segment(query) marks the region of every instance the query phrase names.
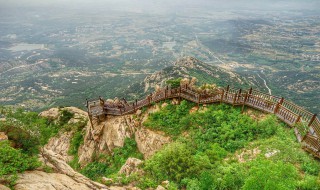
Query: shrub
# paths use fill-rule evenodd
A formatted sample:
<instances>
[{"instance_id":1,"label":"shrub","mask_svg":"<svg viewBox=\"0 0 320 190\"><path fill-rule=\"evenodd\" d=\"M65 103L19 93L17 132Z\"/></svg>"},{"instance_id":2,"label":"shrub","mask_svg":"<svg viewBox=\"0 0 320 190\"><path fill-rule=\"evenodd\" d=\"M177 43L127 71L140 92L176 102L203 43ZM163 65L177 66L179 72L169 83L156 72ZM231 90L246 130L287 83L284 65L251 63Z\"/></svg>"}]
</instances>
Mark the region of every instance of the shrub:
<instances>
[{"instance_id":1,"label":"shrub","mask_svg":"<svg viewBox=\"0 0 320 190\"><path fill-rule=\"evenodd\" d=\"M113 151L113 155L101 155L97 157L95 161L91 163L84 167L81 171L83 174L91 179L95 180L103 176L109 176L119 171L122 166L126 161L129 157L133 157L141 159L143 158L143 155L138 151L136 143L134 139L135 138L126 138L123 147L119 147L114 149Z\"/></svg>"},{"instance_id":2,"label":"shrub","mask_svg":"<svg viewBox=\"0 0 320 190\"><path fill-rule=\"evenodd\" d=\"M320 181L319 177L318 177L307 175L306 174L304 178L301 182L300 180L297 186L297 189L302 190L320 190Z\"/></svg>"},{"instance_id":3,"label":"shrub","mask_svg":"<svg viewBox=\"0 0 320 190\"><path fill-rule=\"evenodd\" d=\"M15 182L17 173L20 173L25 171L34 169L40 166L41 165L39 161L38 161L36 157L31 157L25 154L20 150L15 149L10 146L8 142L0 142L0 178L4 177L4 175L6 180L7 178L7 183L12 186Z\"/></svg>"},{"instance_id":4,"label":"shrub","mask_svg":"<svg viewBox=\"0 0 320 190\"><path fill-rule=\"evenodd\" d=\"M183 118L189 115L189 110L195 105L192 103L190 103L184 100L182 101L181 101L180 105L176 106L170 104L159 111L154 113L150 114L148 120L143 123L145 126L150 128L163 131L167 134L172 136L176 136L180 135L183 131L188 130L190 126L183 121Z\"/></svg>"},{"instance_id":5,"label":"shrub","mask_svg":"<svg viewBox=\"0 0 320 190\"><path fill-rule=\"evenodd\" d=\"M67 124L70 119L74 116L74 113L72 113L69 111L65 109L64 109L60 111L59 124L59 125L63 125Z\"/></svg>"},{"instance_id":6,"label":"shrub","mask_svg":"<svg viewBox=\"0 0 320 190\"><path fill-rule=\"evenodd\" d=\"M308 161L303 163L301 169L308 174L317 176L318 174L319 176L320 171L320 167L319 163L316 162L318 161L316 161L312 159L313 160L308 160Z\"/></svg>"},{"instance_id":7,"label":"shrub","mask_svg":"<svg viewBox=\"0 0 320 190\"><path fill-rule=\"evenodd\" d=\"M166 84L171 85L171 88L176 88L180 86L180 81L183 79L181 78L176 78L178 79L174 79L168 80L167 79Z\"/></svg>"},{"instance_id":8,"label":"shrub","mask_svg":"<svg viewBox=\"0 0 320 190\"><path fill-rule=\"evenodd\" d=\"M145 170L149 172L156 180L156 181L160 182L167 179L180 183L183 178L195 176L195 161L193 157L192 153L185 144L176 142L167 146L156 154L150 159L146 161L145 166Z\"/></svg>"},{"instance_id":9,"label":"shrub","mask_svg":"<svg viewBox=\"0 0 320 190\"><path fill-rule=\"evenodd\" d=\"M89 178L93 180L97 180L99 177L104 176L109 174L108 169L108 165L106 163L96 162L91 162L82 169L81 172L83 174Z\"/></svg>"},{"instance_id":10,"label":"shrub","mask_svg":"<svg viewBox=\"0 0 320 190\"><path fill-rule=\"evenodd\" d=\"M249 189L247 190L260 189L281 189L285 190L286 189L290 190L296 188L296 180L298 176L297 170L293 165L280 162L273 162L269 160L257 160L251 163L251 167L249 171L249 177L245 181L243 188L244 190Z\"/></svg>"}]
</instances>

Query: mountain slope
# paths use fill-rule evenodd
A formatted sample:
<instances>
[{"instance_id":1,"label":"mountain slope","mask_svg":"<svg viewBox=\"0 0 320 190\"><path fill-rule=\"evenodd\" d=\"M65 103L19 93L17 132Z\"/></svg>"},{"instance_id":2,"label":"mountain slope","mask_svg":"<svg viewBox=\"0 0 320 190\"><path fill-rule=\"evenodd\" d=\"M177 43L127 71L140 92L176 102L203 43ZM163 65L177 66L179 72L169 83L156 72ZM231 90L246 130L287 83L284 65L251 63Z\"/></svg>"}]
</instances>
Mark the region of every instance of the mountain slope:
<instances>
[{"instance_id":1,"label":"mountain slope","mask_svg":"<svg viewBox=\"0 0 320 190\"><path fill-rule=\"evenodd\" d=\"M132 98L140 97L141 91L143 94L152 92L156 85L165 86L167 81L171 79L197 77L199 84L208 83L214 83L220 86L225 86L229 85L234 87L247 88L250 86L259 86L259 82L254 79L247 76L241 76L238 74L203 62L193 57L184 57L174 62L172 66L167 67L146 77L143 82L137 83L130 85L124 94L128 95Z\"/></svg>"}]
</instances>

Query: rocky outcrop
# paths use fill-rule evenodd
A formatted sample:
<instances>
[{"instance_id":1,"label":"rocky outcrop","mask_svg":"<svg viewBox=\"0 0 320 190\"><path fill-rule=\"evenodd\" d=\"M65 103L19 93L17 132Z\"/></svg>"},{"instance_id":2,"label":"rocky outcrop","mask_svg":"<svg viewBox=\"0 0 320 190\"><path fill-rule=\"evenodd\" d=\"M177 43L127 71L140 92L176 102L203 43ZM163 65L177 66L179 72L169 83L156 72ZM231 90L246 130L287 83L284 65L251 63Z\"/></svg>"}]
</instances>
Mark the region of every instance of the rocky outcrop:
<instances>
[{"instance_id":1,"label":"rocky outcrop","mask_svg":"<svg viewBox=\"0 0 320 190\"><path fill-rule=\"evenodd\" d=\"M134 134L135 129L135 125L134 121L130 115L128 116L122 116L116 117L112 116L108 116L105 121L101 122L94 121L93 129L90 125L87 128L84 143L79 150L79 164L84 165L92 160L92 156L96 153L94 152L111 154L114 148L118 147L122 147L124 144L125 138L130 137Z\"/></svg>"},{"instance_id":2,"label":"rocky outcrop","mask_svg":"<svg viewBox=\"0 0 320 190\"><path fill-rule=\"evenodd\" d=\"M149 108L143 113L140 111L136 111L135 117L137 116L139 118L133 119L135 114L123 116L109 116L103 121L93 121L93 127L91 126L89 121L86 129L86 133L83 145L80 146L79 153L79 162L81 166L83 166L92 161L94 155L105 154L112 154L114 148L119 147L123 147L125 138L131 138L135 137L139 151L147 158L154 154L158 150L165 144L170 143L170 138L159 132L155 132L144 128L141 124L146 120L149 114L159 110L160 109L158 105L156 105Z\"/></svg>"},{"instance_id":3,"label":"rocky outcrop","mask_svg":"<svg viewBox=\"0 0 320 190\"><path fill-rule=\"evenodd\" d=\"M73 131L71 131L67 132L61 133L56 136L51 138L45 146L44 148L48 150L50 150L60 155L61 159L62 159L66 162L72 161L73 157L74 156L70 156L68 153L70 146L70 139L71 141L73 135ZM87 118L87 112L75 107L67 107L59 109L57 108L52 108L46 111L41 112L39 115L50 119L58 121L58 120L60 116L60 110L66 110L74 114L72 118L67 122L70 123L76 123L82 120L86 120Z\"/></svg>"},{"instance_id":4,"label":"rocky outcrop","mask_svg":"<svg viewBox=\"0 0 320 190\"><path fill-rule=\"evenodd\" d=\"M70 156L68 153L70 145L70 139L72 138L73 132L66 132L62 134L55 137L53 137L49 140L48 144L46 144L44 148L48 150L50 150L60 155L62 159L66 162L70 162L73 158L73 156Z\"/></svg>"},{"instance_id":5,"label":"rocky outcrop","mask_svg":"<svg viewBox=\"0 0 320 190\"><path fill-rule=\"evenodd\" d=\"M87 112L75 107L66 107L62 109L65 109L74 114L74 116L70 119L68 123L76 123L84 119L87 119L88 115Z\"/></svg>"},{"instance_id":6,"label":"rocky outcrop","mask_svg":"<svg viewBox=\"0 0 320 190\"><path fill-rule=\"evenodd\" d=\"M30 171L19 174L17 182L13 189L22 190L41 190L46 189L51 190L63 190L67 189L72 190L80 190L78 189L87 190L105 190L110 189L104 185L93 181L79 173L75 171L63 160L61 155L54 152L45 148L41 149L41 159L45 164L53 169L55 173L48 173L41 171Z\"/></svg>"},{"instance_id":7,"label":"rocky outcrop","mask_svg":"<svg viewBox=\"0 0 320 190\"><path fill-rule=\"evenodd\" d=\"M0 141L8 140L8 137L4 132L0 132Z\"/></svg>"},{"instance_id":8,"label":"rocky outcrop","mask_svg":"<svg viewBox=\"0 0 320 190\"><path fill-rule=\"evenodd\" d=\"M96 187L88 186L87 184L77 181L70 177L64 174L54 173L47 173L40 171L30 171L19 175L19 179L14 187L14 189L19 190L45 190L43 189L50 190L80 190L105 189L109 189L106 187Z\"/></svg>"},{"instance_id":9,"label":"rocky outcrop","mask_svg":"<svg viewBox=\"0 0 320 190\"><path fill-rule=\"evenodd\" d=\"M51 119L58 119L59 115L59 109L57 108L51 108L51 109L44 111L39 114L39 116L45 117Z\"/></svg>"},{"instance_id":10,"label":"rocky outcrop","mask_svg":"<svg viewBox=\"0 0 320 190\"><path fill-rule=\"evenodd\" d=\"M125 174L127 176L132 175L130 174L140 172L143 170L141 170L137 167L143 163L144 162L136 158L128 158L126 162L121 168L119 172L119 174Z\"/></svg>"},{"instance_id":11,"label":"rocky outcrop","mask_svg":"<svg viewBox=\"0 0 320 190\"><path fill-rule=\"evenodd\" d=\"M158 150L162 148L163 146L164 145L170 142L170 138L165 136L159 132L159 133L144 128L140 128L140 129L136 131L135 136L135 140L136 140L139 151L143 154L145 159L149 158L151 156Z\"/></svg>"},{"instance_id":12,"label":"rocky outcrop","mask_svg":"<svg viewBox=\"0 0 320 190\"><path fill-rule=\"evenodd\" d=\"M79 173L74 170L64 161L60 155L50 150L43 148L41 152L41 155L43 159L45 164L52 167L55 172L66 175L66 176L71 178L72 180L76 182L84 185L90 189L106 189L106 186L99 183L93 181Z\"/></svg>"},{"instance_id":13,"label":"rocky outcrop","mask_svg":"<svg viewBox=\"0 0 320 190\"><path fill-rule=\"evenodd\" d=\"M0 185L0 190L9 190L11 189L1 184Z\"/></svg>"},{"instance_id":14,"label":"rocky outcrop","mask_svg":"<svg viewBox=\"0 0 320 190\"><path fill-rule=\"evenodd\" d=\"M48 110L44 111L39 114L39 116L45 117L53 120L58 119L60 115L59 111L62 110L67 110L75 115L70 119L69 123L75 123L81 120L82 119L86 119L87 117L87 112L84 111L78 108L74 107L65 107L60 109L58 108L52 108Z\"/></svg>"}]
</instances>

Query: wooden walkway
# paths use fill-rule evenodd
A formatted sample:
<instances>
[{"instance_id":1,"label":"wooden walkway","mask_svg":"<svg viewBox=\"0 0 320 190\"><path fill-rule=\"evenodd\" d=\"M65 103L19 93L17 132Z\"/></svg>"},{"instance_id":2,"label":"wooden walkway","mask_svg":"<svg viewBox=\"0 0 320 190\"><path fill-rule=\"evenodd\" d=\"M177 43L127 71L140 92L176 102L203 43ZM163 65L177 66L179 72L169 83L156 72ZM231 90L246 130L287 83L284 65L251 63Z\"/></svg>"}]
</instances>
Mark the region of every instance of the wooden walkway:
<instances>
[{"instance_id":1,"label":"wooden walkway","mask_svg":"<svg viewBox=\"0 0 320 190\"><path fill-rule=\"evenodd\" d=\"M198 104L225 103L235 105L242 106L242 110L246 106L266 112L274 114L281 120L293 128L298 141L301 143L303 148L314 155L315 157L320 158L320 121L316 115L280 97L269 95L250 88L249 90L235 89L228 87L219 90L214 94L199 93L186 85L173 89L166 87L149 95L145 98L141 100L136 100L130 103L123 99L118 101L117 103L110 103L100 98L96 100L87 100L87 105L90 122L93 116L99 118L109 115L119 116L134 113L139 109L152 104L163 100L175 98L184 99Z\"/></svg>"}]
</instances>

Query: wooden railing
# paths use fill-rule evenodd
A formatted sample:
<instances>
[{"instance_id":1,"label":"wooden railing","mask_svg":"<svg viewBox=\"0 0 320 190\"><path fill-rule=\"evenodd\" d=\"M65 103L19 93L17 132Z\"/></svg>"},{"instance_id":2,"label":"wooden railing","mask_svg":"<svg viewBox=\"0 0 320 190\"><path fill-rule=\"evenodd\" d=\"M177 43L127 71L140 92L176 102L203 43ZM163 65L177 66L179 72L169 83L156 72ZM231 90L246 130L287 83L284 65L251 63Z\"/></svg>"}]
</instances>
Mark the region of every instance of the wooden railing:
<instances>
[{"instance_id":1,"label":"wooden railing","mask_svg":"<svg viewBox=\"0 0 320 190\"><path fill-rule=\"evenodd\" d=\"M101 116L110 115L120 116L136 112L137 110L154 103L168 99L177 98L181 99L182 98L198 104L207 104L220 102L235 105L242 105L242 109L246 106L266 112L274 114L281 120L293 128L298 141L302 143L303 148L311 153L320 159L320 121L316 115L288 101L283 98L271 95L255 90L251 89L246 90L230 88L229 86L219 89L213 93L200 92L192 87L183 84L181 87L175 88L166 87L155 92L149 95L145 98L141 100L136 100L133 102L121 102L116 105L110 105L100 98L97 100L87 100L87 105L89 118L96 117L100 118Z\"/></svg>"}]
</instances>

